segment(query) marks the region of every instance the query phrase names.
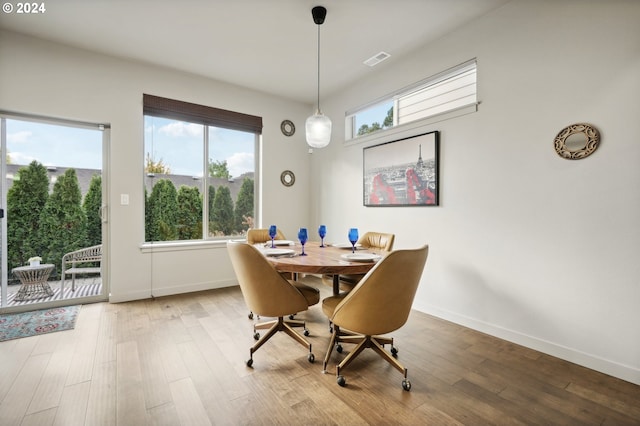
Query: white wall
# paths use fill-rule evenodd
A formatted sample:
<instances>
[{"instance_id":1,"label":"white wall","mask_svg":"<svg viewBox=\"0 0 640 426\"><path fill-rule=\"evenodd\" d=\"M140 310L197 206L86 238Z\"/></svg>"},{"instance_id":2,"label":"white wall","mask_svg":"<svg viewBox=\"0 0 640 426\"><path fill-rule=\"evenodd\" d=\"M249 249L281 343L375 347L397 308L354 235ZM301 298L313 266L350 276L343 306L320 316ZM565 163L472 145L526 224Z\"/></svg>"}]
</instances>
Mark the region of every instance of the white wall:
<instances>
[{"instance_id":1,"label":"white wall","mask_svg":"<svg viewBox=\"0 0 640 426\"><path fill-rule=\"evenodd\" d=\"M309 215L307 199L309 157L302 132L286 138L280 131L280 124L285 118L301 124L313 108L272 96L200 77L109 57L7 32L0 32L0 110L25 113L111 125L110 164L107 170L109 215L109 249L108 254L111 301L122 301L232 285L237 283L223 244L203 246L146 253L141 250L144 237L143 211L144 207L143 174L143 129L142 94L146 93L231 110L263 117L263 190L267 195L264 199L263 212L264 224L277 223L288 236L305 223ZM296 174L296 184L288 189L280 183L280 172L291 168ZM119 205L120 194L130 194L130 205Z\"/></svg>"},{"instance_id":2,"label":"white wall","mask_svg":"<svg viewBox=\"0 0 640 426\"><path fill-rule=\"evenodd\" d=\"M428 243L431 251L415 305L417 309L640 384L640 212L640 151L638 121L640 114L640 1L550 1L516 0L415 53L409 60L386 60L368 78L323 102L324 112L334 120L334 140L328 148L313 154L312 171L323 178L313 182L313 192L321 195L312 206L312 222L327 224L330 239L345 240L348 227L396 233L396 249ZM440 207L370 208L362 207L362 148L394 139L388 135L344 145L343 112L474 57L478 60L479 112L401 132L396 137L434 130L441 131L441 203ZM578 162L557 157L552 140L563 127L578 122L589 122L601 131L601 145L594 155Z\"/></svg>"}]
</instances>

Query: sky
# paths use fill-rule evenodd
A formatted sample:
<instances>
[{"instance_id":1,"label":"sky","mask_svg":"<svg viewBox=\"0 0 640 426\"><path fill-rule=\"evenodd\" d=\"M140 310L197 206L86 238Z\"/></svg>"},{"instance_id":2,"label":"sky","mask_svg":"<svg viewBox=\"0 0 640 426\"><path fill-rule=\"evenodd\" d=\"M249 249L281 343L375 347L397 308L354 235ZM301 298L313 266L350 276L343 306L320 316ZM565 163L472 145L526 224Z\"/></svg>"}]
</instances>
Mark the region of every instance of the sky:
<instances>
[{"instance_id":1,"label":"sky","mask_svg":"<svg viewBox=\"0 0 640 426\"><path fill-rule=\"evenodd\" d=\"M102 169L102 131L98 130L17 120L7 120L7 150L12 164L28 165L34 159L46 166ZM203 126L195 124L151 117L146 117L145 122L145 158L148 151L156 161L162 160L170 168L171 173L192 176L203 176ZM226 161L231 175L236 176L255 170L254 146L255 134L210 127L209 134L210 138L209 157L215 161Z\"/></svg>"},{"instance_id":2,"label":"sky","mask_svg":"<svg viewBox=\"0 0 640 426\"><path fill-rule=\"evenodd\" d=\"M393 105L393 99L373 106L369 108L359 112L356 114L355 133L364 124L372 125L375 121L382 126L389 110Z\"/></svg>"},{"instance_id":3,"label":"sky","mask_svg":"<svg viewBox=\"0 0 640 426\"><path fill-rule=\"evenodd\" d=\"M202 142L205 126L193 123L188 123L154 117L145 117L145 159L148 152L156 162L162 160L170 169L172 174L195 176L202 176L204 155ZM215 161L226 161L230 174L235 177L247 172L255 172L255 160L254 155L255 135L252 133L209 127L209 159Z\"/></svg>"},{"instance_id":4,"label":"sky","mask_svg":"<svg viewBox=\"0 0 640 426\"><path fill-rule=\"evenodd\" d=\"M67 167L98 169L102 169L102 131L65 126L47 124L28 121L6 120L7 150L12 164L29 165L34 159L46 166Z\"/></svg>"}]
</instances>

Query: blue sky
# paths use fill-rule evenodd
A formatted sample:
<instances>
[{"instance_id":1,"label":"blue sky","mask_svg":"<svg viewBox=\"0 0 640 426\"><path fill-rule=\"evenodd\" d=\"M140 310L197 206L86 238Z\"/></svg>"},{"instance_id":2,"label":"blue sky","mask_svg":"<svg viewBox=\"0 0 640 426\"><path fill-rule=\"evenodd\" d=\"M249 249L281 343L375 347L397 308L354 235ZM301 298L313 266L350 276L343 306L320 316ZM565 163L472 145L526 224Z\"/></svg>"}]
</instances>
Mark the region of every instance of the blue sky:
<instances>
[{"instance_id":1,"label":"blue sky","mask_svg":"<svg viewBox=\"0 0 640 426\"><path fill-rule=\"evenodd\" d=\"M98 169L102 169L102 131L27 121L7 120L7 148L12 164L26 165L35 159L46 166L68 167ZM145 122L145 155L153 149L152 156L157 161L162 159L165 165L169 166L172 173L193 176L203 176L203 126L199 125L152 117L148 117ZM238 176L246 172L255 170L254 145L255 139L254 134L210 127L210 138L209 157L216 161L227 161L229 170L232 176Z\"/></svg>"},{"instance_id":2,"label":"blue sky","mask_svg":"<svg viewBox=\"0 0 640 426\"><path fill-rule=\"evenodd\" d=\"M177 174L195 176L202 176L203 164L203 142L204 125L182 122L154 117L145 117L145 159L148 152L155 161L162 160L164 164L170 168L172 174ZM255 140L255 134L245 132L209 127L209 159L216 161L226 161L231 176L238 176L246 172L255 170L254 146Z\"/></svg>"},{"instance_id":3,"label":"blue sky","mask_svg":"<svg viewBox=\"0 0 640 426\"><path fill-rule=\"evenodd\" d=\"M357 113L356 116L355 133L364 124L370 125L377 121L382 127L385 118L386 118L388 111L393 105L393 99L373 106L363 111Z\"/></svg>"},{"instance_id":4,"label":"blue sky","mask_svg":"<svg viewBox=\"0 0 640 426\"><path fill-rule=\"evenodd\" d=\"M47 166L101 169L102 157L102 131L25 121L7 120L7 149L12 164L26 165L35 160Z\"/></svg>"}]
</instances>

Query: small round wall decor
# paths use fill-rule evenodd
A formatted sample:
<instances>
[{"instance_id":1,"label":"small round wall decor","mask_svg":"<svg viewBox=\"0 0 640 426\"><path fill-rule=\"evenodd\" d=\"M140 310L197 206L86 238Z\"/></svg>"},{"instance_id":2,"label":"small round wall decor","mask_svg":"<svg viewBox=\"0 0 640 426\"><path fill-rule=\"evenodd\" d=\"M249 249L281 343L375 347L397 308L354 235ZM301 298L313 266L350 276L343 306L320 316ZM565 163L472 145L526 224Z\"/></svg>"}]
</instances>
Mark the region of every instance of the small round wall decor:
<instances>
[{"instance_id":1,"label":"small round wall decor","mask_svg":"<svg viewBox=\"0 0 640 426\"><path fill-rule=\"evenodd\" d=\"M281 124L281 129L282 133L286 136L292 136L295 132L295 126L293 122L289 120L283 120Z\"/></svg>"},{"instance_id":2,"label":"small round wall decor","mask_svg":"<svg viewBox=\"0 0 640 426\"><path fill-rule=\"evenodd\" d=\"M566 159L575 160L585 158L593 153L598 147L600 140L600 136L598 130L594 127L588 124L582 123L578 123L567 126L560 131L554 140L554 147L558 155Z\"/></svg>"},{"instance_id":3,"label":"small round wall decor","mask_svg":"<svg viewBox=\"0 0 640 426\"><path fill-rule=\"evenodd\" d=\"M295 182L295 176L293 172L289 170L286 170L281 173L281 177L280 178L283 185L288 187L292 186Z\"/></svg>"}]
</instances>

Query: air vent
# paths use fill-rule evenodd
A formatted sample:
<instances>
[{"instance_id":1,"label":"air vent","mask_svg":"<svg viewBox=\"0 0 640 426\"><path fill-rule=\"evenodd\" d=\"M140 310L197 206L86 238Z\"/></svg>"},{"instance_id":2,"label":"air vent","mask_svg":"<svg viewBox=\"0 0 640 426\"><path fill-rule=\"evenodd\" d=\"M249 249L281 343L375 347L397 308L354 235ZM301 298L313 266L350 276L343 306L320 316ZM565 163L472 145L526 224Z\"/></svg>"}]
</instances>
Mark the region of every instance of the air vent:
<instances>
[{"instance_id":1,"label":"air vent","mask_svg":"<svg viewBox=\"0 0 640 426\"><path fill-rule=\"evenodd\" d=\"M364 64L369 66L372 67L378 64L391 56L391 55L383 51L382 51L363 62L365 63Z\"/></svg>"}]
</instances>

